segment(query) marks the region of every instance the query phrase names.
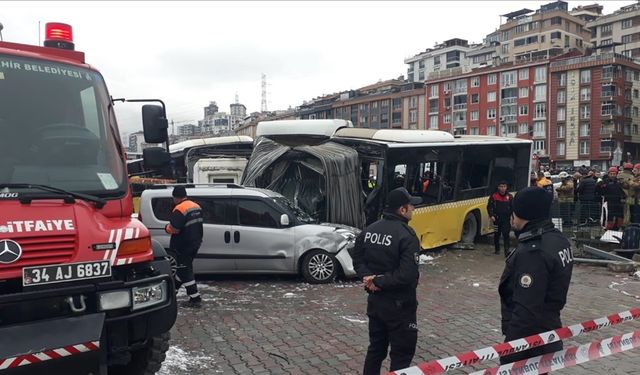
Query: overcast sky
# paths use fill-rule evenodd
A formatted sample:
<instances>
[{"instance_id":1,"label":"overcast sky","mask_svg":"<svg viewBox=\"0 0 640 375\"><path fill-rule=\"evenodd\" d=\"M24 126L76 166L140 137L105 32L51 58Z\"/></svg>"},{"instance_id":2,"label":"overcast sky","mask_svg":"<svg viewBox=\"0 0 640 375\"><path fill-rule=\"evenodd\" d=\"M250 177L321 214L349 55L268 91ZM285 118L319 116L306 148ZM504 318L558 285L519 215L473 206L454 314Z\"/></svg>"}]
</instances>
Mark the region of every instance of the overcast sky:
<instances>
[{"instance_id":1,"label":"overcast sky","mask_svg":"<svg viewBox=\"0 0 640 375\"><path fill-rule=\"evenodd\" d=\"M38 23L53 22L65 22L73 26L76 49L85 52L87 61L101 71L113 97L140 98L162 98L167 105L168 115L176 124L195 123L203 117L203 107L215 100L222 111L228 112L236 93L249 112L259 111L261 103L261 73L268 75L268 110L285 109L324 94L358 88L383 79L395 78L406 73L404 58L414 55L445 40L457 37L477 42L500 26L500 15L523 8L535 9L551 1L513 1L337 2L183 2L161 1L132 2L128 1L102 2L11 2L3 1L0 21L4 26L2 33L5 41L33 44L39 43ZM134 104L117 104L116 108L122 134L142 129L138 105ZM607 1L600 1L606 14L636 1ZM591 4L596 1L569 1L569 7Z\"/></svg>"}]
</instances>

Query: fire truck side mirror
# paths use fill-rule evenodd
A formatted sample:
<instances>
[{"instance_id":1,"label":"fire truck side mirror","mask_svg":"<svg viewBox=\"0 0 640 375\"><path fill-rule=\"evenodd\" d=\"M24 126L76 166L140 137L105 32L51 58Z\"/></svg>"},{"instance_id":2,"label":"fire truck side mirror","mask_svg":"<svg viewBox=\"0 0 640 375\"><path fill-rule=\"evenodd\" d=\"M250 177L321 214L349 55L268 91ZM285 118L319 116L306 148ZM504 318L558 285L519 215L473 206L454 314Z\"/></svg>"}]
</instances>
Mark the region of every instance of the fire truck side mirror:
<instances>
[{"instance_id":1,"label":"fire truck side mirror","mask_svg":"<svg viewBox=\"0 0 640 375\"><path fill-rule=\"evenodd\" d=\"M144 149L143 150L143 161L145 169L156 169L163 168L169 166L171 160L171 156L164 148L160 147L149 147Z\"/></svg>"},{"instance_id":2,"label":"fire truck side mirror","mask_svg":"<svg viewBox=\"0 0 640 375\"><path fill-rule=\"evenodd\" d=\"M162 106L146 104L142 108L142 114L145 143L163 143L167 141L168 137L168 122Z\"/></svg>"}]
</instances>

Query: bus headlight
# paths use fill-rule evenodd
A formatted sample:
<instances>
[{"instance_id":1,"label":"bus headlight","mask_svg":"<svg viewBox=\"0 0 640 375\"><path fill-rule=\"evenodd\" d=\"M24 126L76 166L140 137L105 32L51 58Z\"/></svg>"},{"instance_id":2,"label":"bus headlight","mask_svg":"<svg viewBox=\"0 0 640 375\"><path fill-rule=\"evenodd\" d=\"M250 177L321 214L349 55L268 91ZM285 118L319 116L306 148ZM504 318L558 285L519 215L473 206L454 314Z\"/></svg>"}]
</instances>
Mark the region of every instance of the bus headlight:
<instances>
[{"instance_id":1,"label":"bus headlight","mask_svg":"<svg viewBox=\"0 0 640 375\"><path fill-rule=\"evenodd\" d=\"M131 295L132 295L133 305L132 309L135 310L145 308L162 303L167 300L167 285L165 280L160 283L137 287L132 288Z\"/></svg>"}]
</instances>

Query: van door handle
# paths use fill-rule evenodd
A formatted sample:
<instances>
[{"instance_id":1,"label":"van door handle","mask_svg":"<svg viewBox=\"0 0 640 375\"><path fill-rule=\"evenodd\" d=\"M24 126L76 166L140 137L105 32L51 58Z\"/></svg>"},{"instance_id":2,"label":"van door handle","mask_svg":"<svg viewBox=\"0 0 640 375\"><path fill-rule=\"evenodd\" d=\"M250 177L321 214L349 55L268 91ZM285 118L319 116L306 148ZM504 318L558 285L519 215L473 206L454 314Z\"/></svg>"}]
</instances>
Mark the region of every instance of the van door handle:
<instances>
[{"instance_id":1,"label":"van door handle","mask_svg":"<svg viewBox=\"0 0 640 375\"><path fill-rule=\"evenodd\" d=\"M225 231L224 235L224 239L225 243L230 243L231 239L231 236L229 231Z\"/></svg>"},{"instance_id":2,"label":"van door handle","mask_svg":"<svg viewBox=\"0 0 640 375\"><path fill-rule=\"evenodd\" d=\"M234 231L234 241L235 243L239 243L240 239L240 235L239 231Z\"/></svg>"}]
</instances>

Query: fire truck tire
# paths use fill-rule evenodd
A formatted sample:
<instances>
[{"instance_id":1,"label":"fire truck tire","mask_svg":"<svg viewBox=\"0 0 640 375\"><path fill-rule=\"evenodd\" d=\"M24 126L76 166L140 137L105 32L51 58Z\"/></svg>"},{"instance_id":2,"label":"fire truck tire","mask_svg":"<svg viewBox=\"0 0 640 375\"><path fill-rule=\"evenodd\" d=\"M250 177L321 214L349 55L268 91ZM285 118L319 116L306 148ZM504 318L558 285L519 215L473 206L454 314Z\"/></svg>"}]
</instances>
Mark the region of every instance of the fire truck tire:
<instances>
[{"instance_id":1,"label":"fire truck tire","mask_svg":"<svg viewBox=\"0 0 640 375\"><path fill-rule=\"evenodd\" d=\"M148 342L147 347L143 348L131 353L131 361L125 366L118 366L118 368L109 369L109 375L155 375L160 369L162 364L166 357L166 353L169 348L170 332L166 332L158 336L152 337Z\"/></svg>"}]
</instances>

